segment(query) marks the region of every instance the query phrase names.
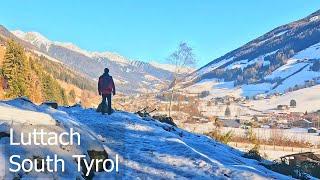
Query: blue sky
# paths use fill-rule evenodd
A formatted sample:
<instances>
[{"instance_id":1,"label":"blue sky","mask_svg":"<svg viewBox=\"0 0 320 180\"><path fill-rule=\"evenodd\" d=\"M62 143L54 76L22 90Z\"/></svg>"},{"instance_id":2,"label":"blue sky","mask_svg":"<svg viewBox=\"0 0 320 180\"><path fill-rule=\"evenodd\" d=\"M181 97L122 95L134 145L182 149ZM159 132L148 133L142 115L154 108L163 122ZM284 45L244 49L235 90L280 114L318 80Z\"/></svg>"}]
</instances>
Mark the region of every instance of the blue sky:
<instances>
[{"instance_id":1,"label":"blue sky","mask_svg":"<svg viewBox=\"0 0 320 180\"><path fill-rule=\"evenodd\" d=\"M113 51L130 58L146 61L155 60L163 62L176 47L180 41L188 42L193 49L199 62L199 67L213 60L278 26L304 17L320 8L320 0L237 0L225 0L221 1L215 0L136 0L74 1L57 0L53 1L33 0L24 1L12 0L1 2L0 11L0 23L11 30L38 31L52 40L72 42L84 49L95 51Z\"/></svg>"}]
</instances>

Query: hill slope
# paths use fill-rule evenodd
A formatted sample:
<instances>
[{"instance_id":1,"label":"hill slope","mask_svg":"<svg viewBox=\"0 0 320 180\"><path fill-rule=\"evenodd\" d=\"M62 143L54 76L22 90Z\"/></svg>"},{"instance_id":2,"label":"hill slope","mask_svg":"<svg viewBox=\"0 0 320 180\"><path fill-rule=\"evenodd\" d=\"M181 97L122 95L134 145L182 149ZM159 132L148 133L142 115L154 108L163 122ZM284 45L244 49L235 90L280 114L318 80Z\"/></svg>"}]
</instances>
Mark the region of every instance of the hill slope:
<instances>
[{"instance_id":1,"label":"hill slope","mask_svg":"<svg viewBox=\"0 0 320 180\"><path fill-rule=\"evenodd\" d=\"M93 94L96 92L96 83L91 79L86 76L75 71L62 64L62 63L52 59L48 56L36 53L36 49L31 49L33 46L16 38L9 36L3 36L0 33L0 98L9 98L21 96L27 96L34 102L39 103L50 100L63 104L73 103L81 99L82 102L85 102L85 97L82 97L82 93ZM15 75L12 71L15 67L19 67L19 73ZM13 80L18 78L19 75L20 80L17 82L13 82ZM24 92L17 93L19 89ZM87 103L89 106L92 101ZM62 84L65 87L61 87Z\"/></svg>"},{"instance_id":2,"label":"hill slope","mask_svg":"<svg viewBox=\"0 0 320 180\"><path fill-rule=\"evenodd\" d=\"M214 81L230 82L227 88L232 89L239 87L244 91L243 96L252 96L258 94L282 92L290 91L319 83L320 77L319 58L320 60L320 10L302 19L282 26L281 26L248 43L241 47L228 53L223 56L212 61L189 76L187 80L189 85L197 83L206 79Z\"/></svg>"},{"instance_id":3,"label":"hill slope","mask_svg":"<svg viewBox=\"0 0 320 180\"><path fill-rule=\"evenodd\" d=\"M66 149L62 147L50 146L43 147L42 151L31 151L36 147L32 147L23 150L21 146L7 146L6 151L2 153L2 158L7 158L11 151L18 153L24 152L24 157L41 156L48 154L56 153L60 156L64 157L69 170L64 173L19 173L20 178L40 177L47 178L57 177L70 178L80 177L81 174L75 172L76 164L69 156L73 153L83 153L87 154L86 151L94 149L101 150L101 146L108 153L109 157L114 158L118 153L120 162L119 169L119 173L102 173L104 172L95 173L94 177L99 178L114 178L127 179L138 178L145 179L147 178L158 179L164 178L169 179L185 178L190 179L214 179L218 178L225 179L251 179L255 178L288 179L288 177L280 175L265 168L256 161L241 157L242 153L238 151L202 135L193 134L175 127L157 121L152 119L144 119L130 113L124 112L116 112L109 116L105 116L98 114L92 109L83 109L80 107L59 107L57 111L46 106L37 106L23 99L0 102L0 107L1 131L6 133L4 126L14 123L13 129L18 132L22 130L19 127L23 123L25 131L40 124L54 123L47 127L52 131L60 131L72 127L81 132L84 137L84 143L80 146L74 146L70 149ZM0 139L1 145L6 145L9 141L7 136ZM5 174L9 177L16 176L13 174ZM3 172L5 166L1 166L0 170ZM13 112L16 116L10 117Z\"/></svg>"}]
</instances>

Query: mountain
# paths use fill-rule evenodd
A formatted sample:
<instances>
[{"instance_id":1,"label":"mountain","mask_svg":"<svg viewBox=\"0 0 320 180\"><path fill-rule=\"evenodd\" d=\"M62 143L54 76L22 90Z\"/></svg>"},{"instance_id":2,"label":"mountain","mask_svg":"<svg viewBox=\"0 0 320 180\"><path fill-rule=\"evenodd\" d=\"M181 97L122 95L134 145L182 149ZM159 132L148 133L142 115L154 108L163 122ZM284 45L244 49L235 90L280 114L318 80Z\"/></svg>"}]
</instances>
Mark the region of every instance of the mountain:
<instances>
[{"instance_id":1,"label":"mountain","mask_svg":"<svg viewBox=\"0 0 320 180\"><path fill-rule=\"evenodd\" d=\"M320 52L320 9L305 18L276 28L269 32L249 42L241 47L230 52L212 61L196 71L186 79L188 86L210 81L215 82L221 87L229 89L242 89L242 96L253 96L259 94L265 94L282 93L295 90L314 85L319 83L320 79L320 70L319 66Z\"/></svg>"},{"instance_id":2,"label":"mountain","mask_svg":"<svg viewBox=\"0 0 320 180\"><path fill-rule=\"evenodd\" d=\"M90 106L90 107L98 102L98 98L95 98L96 90L96 83L91 79L85 75L77 72L71 69L57 60L45 54L40 52L38 48L27 42L20 39L15 36L2 26L0 26L0 99L13 98L23 96L27 97L35 103L41 103L44 101L54 101L60 104L73 104L80 101L84 103L83 106Z\"/></svg>"},{"instance_id":3,"label":"mountain","mask_svg":"<svg viewBox=\"0 0 320 180\"><path fill-rule=\"evenodd\" d=\"M290 179L290 177L279 174L267 169L258 161L242 157L243 153L203 135L194 134L168 124L160 122L151 118L143 118L131 113L116 111L112 115L106 116L96 113L94 109L84 109L79 106L71 107L59 107L55 109L45 105L38 106L25 99L16 99L8 101L0 101L0 126L1 138L0 145L5 148L1 149L1 158L5 163L0 163L0 172L6 172L0 174L1 179L84 179L183 179ZM51 146L47 145L30 145L26 146L18 145L9 145L9 130L11 126L17 140L20 133L29 133L40 127L44 132L61 133L69 132L72 127L75 132L80 132L80 144ZM12 154L20 155L22 159L42 159L56 155L64 160L66 171L61 173L59 165L58 172L27 172L20 171L16 173L8 172L8 167L17 168L6 161ZM71 155L85 155L87 160L111 158L115 163L117 155L119 159L118 172L92 172L89 177L85 177L85 166L81 164L82 172L77 172L77 162Z\"/></svg>"},{"instance_id":4,"label":"mountain","mask_svg":"<svg viewBox=\"0 0 320 180\"><path fill-rule=\"evenodd\" d=\"M85 74L95 80L102 74L104 67L108 67L117 84L119 91L127 93L136 93L147 92L155 90L159 90L167 86L166 84L173 78L173 70L157 64L144 62L142 61L130 60L118 54L110 52L90 52L82 49L71 43L57 42L52 41L37 32L23 32L19 30L11 31L16 36L21 39L32 44L38 48L40 52L60 61L64 64L67 65L77 71Z\"/></svg>"}]
</instances>

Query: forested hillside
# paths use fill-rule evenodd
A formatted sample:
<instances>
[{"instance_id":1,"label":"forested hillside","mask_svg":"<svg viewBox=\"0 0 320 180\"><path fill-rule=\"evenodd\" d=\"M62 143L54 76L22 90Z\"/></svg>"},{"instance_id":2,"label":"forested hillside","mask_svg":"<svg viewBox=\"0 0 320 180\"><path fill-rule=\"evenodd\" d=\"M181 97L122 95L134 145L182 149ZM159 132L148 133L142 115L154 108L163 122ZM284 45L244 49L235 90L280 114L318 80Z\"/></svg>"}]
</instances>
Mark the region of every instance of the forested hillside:
<instances>
[{"instance_id":1,"label":"forested hillside","mask_svg":"<svg viewBox=\"0 0 320 180\"><path fill-rule=\"evenodd\" d=\"M0 70L1 68L0 77L1 81L0 92L0 98L12 98L24 96L28 97L32 101L38 103L45 101L54 101L64 105L75 103L77 96L74 89L69 90L68 92L62 87L60 82L64 82L64 84L69 84L87 92L95 90L94 82L88 79L84 76L74 72L70 69L66 68L63 64L49 60L43 56L39 56L24 49L22 45L13 40L8 40L1 44L0 55ZM82 93L79 98L81 99Z\"/></svg>"}]
</instances>

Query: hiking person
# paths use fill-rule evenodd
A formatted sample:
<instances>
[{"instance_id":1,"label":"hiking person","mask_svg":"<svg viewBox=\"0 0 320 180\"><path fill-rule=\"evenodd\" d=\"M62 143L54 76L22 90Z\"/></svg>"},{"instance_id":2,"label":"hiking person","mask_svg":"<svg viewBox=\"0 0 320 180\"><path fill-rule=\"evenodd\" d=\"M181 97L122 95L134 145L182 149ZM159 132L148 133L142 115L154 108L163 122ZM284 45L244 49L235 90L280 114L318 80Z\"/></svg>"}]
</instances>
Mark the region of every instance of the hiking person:
<instances>
[{"instance_id":1,"label":"hiking person","mask_svg":"<svg viewBox=\"0 0 320 180\"><path fill-rule=\"evenodd\" d=\"M100 105L99 106L101 105L101 110L102 114L105 114L105 110L106 100L108 101L107 112L110 116L112 110L111 103L111 92L114 96L116 94L114 82L112 76L109 75L109 69L107 68L104 69L104 74L99 77L98 86L98 92L102 97L102 101ZM99 107L98 108L99 110Z\"/></svg>"}]
</instances>

